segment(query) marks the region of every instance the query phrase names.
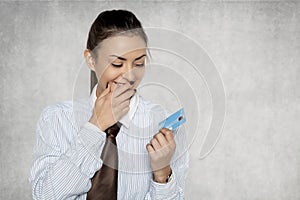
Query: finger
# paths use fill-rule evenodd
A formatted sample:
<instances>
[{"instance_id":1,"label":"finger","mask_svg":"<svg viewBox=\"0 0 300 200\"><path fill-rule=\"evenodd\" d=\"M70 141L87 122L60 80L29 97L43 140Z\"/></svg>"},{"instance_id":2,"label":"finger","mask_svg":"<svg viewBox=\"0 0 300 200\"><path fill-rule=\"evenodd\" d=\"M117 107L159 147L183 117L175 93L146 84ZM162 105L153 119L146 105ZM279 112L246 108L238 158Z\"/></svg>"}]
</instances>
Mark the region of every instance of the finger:
<instances>
[{"instance_id":1,"label":"finger","mask_svg":"<svg viewBox=\"0 0 300 200\"><path fill-rule=\"evenodd\" d=\"M151 144L147 144L146 147L147 151L150 153L156 152L155 151Z\"/></svg>"},{"instance_id":2,"label":"finger","mask_svg":"<svg viewBox=\"0 0 300 200\"><path fill-rule=\"evenodd\" d=\"M119 96L131 88L132 87L128 82L126 83L116 87L114 91L114 97L118 97Z\"/></svg>"},{"instance_id":3,"label":"finger","mask_svg":"<svg viewBox=\"0 0 300 200\"><path fill-rule=\"evenodd\" d=\"M132 89L130 89L126 91L117 97L114 97L114 103L119 104L127 100L130 100L133 95L134 95L136 91Z\"/></svg>"},{"instance_id":4,"label":"finger","mask_svg":"<svg viewBox=\"0 0 300 200\"><path fill-rule=\"evenodd\" d=\"M117 103L115 107L116 109L114 110L118 111L119 110L123 110L125 108L130 106L130 100L126 100L122 102L118 104Z\"/></svg>"},{"instance_id":5,"label":"finger","mask_svg":"<svg viewBox=\"0 0 300 200\"><path fill-rule=\"evenodd\" d=\"M168 143L169 142L170 142L174 140L174 134L173 133L170 129L164 128L159 131L162 133L163 133Z\"/></svg>"},{"instance_id":6,"label":"finger","mask_svg":"<svg viewBox=\"0 0 300 200\"><path fill-rule=\"evenodd\" d=\"M98 98L101 98L107 95L111 90L111 84L113 83L109 82L107 88L102 92Z\"/></svg>"},{"instance_id":7,"label":"finger","mask_svg":"<svg viewBox=\"0 0 300 200\"><path fill-rule=\"evenodd\" d=\"M168 143L165 137L162 133L159 133L154 136L157 140L159 142L160 146L166 146Z\"/></svg>"},{"instance_id":8,"label":"finger","mask_svg":"<svg viewBox=\"0 0 300 200\"><path fill-rule=\"evenodd\" d=\"M129 104L130 106L130 101L128 100L129 101L122 102L122 103L118 105L113 108L113 115L116 119L120 119L123 116L129 111L130 107Z\"/></svg>"},{"instance_id":9,"label":"finger","mask_svg":"<svg viewBox=\"0 0 300 200\"><path fill-rule=\"evenodd\" d=\"M154 149L155 150L159 150L161 147L159 143L156 138L153 138L150 142Z\"/></svg>"},{"instance_id":10,"label":"finger","mask_svg":"<svg viewBox=\"0 0 300 200\"><path fill-rule=\"evenodd\" d=\"M114 113L113 117L117 120L115 121L119 121L124 115L128 113L128 112L130 108L128 107L130 106L126 107L122 110L118 112Z\"/></svg>"},{"instance_id":11,"label":"finger","mask_svg":"<svg viewBox=\"0 0 300 200\"><path fill-rule=\"evenodd\" d=\"M125 107L122 111L122 115L124 115L129 112L130 109L128 105L127 107Z\"/></svg>"}]
</instances>

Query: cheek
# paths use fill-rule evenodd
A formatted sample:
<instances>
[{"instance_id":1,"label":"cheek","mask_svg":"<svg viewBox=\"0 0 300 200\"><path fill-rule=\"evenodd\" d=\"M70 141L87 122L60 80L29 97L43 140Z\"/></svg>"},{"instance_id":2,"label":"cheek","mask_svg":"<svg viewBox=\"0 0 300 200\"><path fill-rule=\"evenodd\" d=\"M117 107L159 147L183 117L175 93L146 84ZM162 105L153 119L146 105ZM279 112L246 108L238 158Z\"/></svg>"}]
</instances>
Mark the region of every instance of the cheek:
<instances>
[{"instance_id":1,"label":"cheek","mask_svg":"<svg viewBox=\"0 0 300 200\"><path fill-rule=\"evenodd\" d=\"M118 70L113 69L112 67L108 67L102 74L101 78L100 76L100 81L99 81L102 87L105 88L106 88L106 86L109 81L113 81L114 80L118 77L120 73L119 74Z\"/></svg>"},{"instance_id":2,"label":"cheek","mask_svg":"<svg viewBox=\"0 0 300 200\"><path fill-rule=\"evenodd\" d=\"M137 88L142 79L143 79L145 71L145 68L139 68L135 70L134 69L134 74L136 81L134 85L134 88Z\"/></svg>"},{"instance_id":3,"label":"cheek","mask_svg":"<svg viewBox=\"0 0 300 200\"><path fill-rule=\"evenodd\" d=\"M145 68L144 67L142 68L137 68L135 72L134 70L135 76L139 81L143 78L145 72Z\"/></svg>"}]
</instances>

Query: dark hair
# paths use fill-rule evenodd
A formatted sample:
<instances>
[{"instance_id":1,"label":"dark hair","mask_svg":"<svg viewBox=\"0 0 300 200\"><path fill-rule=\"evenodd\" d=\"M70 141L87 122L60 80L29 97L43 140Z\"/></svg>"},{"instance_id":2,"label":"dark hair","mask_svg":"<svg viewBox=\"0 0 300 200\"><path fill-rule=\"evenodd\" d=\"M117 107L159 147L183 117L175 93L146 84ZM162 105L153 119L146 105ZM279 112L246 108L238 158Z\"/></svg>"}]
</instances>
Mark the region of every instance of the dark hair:
<instances>
[{"instance_id":1,"label":"dark hair","mask_svg":"<svg viewBox=\"0 0 300 200\"><path fill-rule=\"evenodd\" d=\"M87 42L87 49L94 50L96 46L100 44L103 40L109 37L119 34L128 32L141 36L144 40L147 45L147 37L140 22L132 12L124 10L111 10L109 11L105 11L100 13L93 23L90 29Z\"/></svg>"},{"instance_id":2,"label":"dark hair","mask_svg":"<svg viewBox=\"0 0 300 200\"><path fill-rule=\"evenodd\" d=\"M92 50L90 51L95 51L97 46L105 39L119 34L125 33L125 34L129 33L141 36L144 40L147 46L147 37L140 22L132 12L124 10L111 10L105 11L100 13L93 23L90 29L88 36L87 45L87 49ZM91 71L91 78L90 87L91 85L90 92L91 92L93 88L98 82L97 77L94 71ZM96 55L98 54L93 54Z\"/></svg>"}]
</instances>

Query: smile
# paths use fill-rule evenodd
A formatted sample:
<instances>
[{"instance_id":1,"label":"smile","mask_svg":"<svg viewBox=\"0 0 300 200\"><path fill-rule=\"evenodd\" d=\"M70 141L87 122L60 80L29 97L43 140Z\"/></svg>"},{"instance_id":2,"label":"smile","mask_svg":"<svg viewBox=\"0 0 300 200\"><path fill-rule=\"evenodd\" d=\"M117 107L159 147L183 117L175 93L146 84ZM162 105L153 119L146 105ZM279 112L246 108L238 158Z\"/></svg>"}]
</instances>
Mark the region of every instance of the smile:
<instances>
[{"instance_id":1,"label":"smile","mask_svg":"<svg viewBox=\"0 0 300 200\"><path fill-rule=\"evenodd\" d=\"M118 85L118 84L122 84L123 85L127 83L118 82L114 81L114 83Z\"/></svg>"},{"instance_id":2,"label":"smile","mask_svg":"<svg viewBox=\"0 0 300 200\"><path fill-rule=\"evenodd\" d=\"M118 85L119 84L123 85L127 83L119 82L114 81L114 83ZM132 85L136 82L134 81L129 81L129 84Z\"/></svg>"}]
</instances>

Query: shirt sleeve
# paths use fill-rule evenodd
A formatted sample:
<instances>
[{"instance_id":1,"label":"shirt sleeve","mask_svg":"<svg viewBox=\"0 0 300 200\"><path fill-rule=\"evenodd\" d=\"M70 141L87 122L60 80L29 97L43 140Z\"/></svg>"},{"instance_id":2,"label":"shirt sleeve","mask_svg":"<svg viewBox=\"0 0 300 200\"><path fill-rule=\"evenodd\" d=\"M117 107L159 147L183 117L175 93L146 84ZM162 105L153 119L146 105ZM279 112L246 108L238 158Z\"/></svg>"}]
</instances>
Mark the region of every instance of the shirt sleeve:
<instances>
[{"instance_id":1,"label":"shirt sleeve","mask_svg":"<svg viewBox=\"0 0 300 200\"><path fill-rule=\"evenodd\" d=\"M175 138L176 144L176 149L171 161L172 174L170 179L168 183L157 183L152 178L150 186L149 191L146 195L145 200L181 200L185 199L184 195L185 179L187 175L187 171L189 166L189 155L187 142L185 133L184 126L181 126L180 128L174 131Z\"/></svg>"},{"instance_id":2,"label":"shirt sleeve","mask_svg":"<svg viewBox=\"0 0 300 200\"><path fill-rule=\"evenodd\" d=\"M65 113L59 109L47 108L42 113L37 126L37 140L34 151L34 158L29 180L32 185L32 189L33 199L86 199L86 194L92 185L90 180L96 171L99 170L102 165L102 161L100 157L105 141L105 133L92 124L87 122L74 133L75 130L71 122L65 117Z\"/></svg>"}]
</instances>

